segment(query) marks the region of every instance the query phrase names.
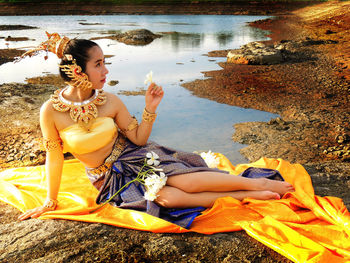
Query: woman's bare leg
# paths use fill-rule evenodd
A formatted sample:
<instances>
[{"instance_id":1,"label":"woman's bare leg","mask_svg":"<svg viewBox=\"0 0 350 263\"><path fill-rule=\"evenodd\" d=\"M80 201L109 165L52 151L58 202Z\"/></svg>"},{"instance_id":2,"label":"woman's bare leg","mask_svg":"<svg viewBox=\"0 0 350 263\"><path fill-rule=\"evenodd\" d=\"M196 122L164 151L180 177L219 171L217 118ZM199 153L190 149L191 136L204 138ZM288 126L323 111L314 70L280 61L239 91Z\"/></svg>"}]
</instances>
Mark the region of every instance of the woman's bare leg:
<instances>
[{"instance_id":1,"label":"woman's bare leg","mask_svg":"<svg viewBox=\"0 0 350 263\"><path fill-rule=\"evenodd\" d=\"M170 176L167 180L167 185L178 188L184 191L189 193L208 192L224 192L241 191L239 190L248 191L270 191L275 192L282 195L288 192L294 191L294 187L290 183L282 181L277 181L264 178L248 178L217 172L195 172L197 173L192 173Z\"/></svg>"},{"instance_id":2,"label":"woman's bare leg","mask_svg":"<svg viewBox=\"0 0 350 263\"><path fill-rule=\"evenodd\" d=\"M210 207L214 204L215 200L221 197L225 197L230 196L236 199L241 200L245 198L252 198L260 200L264 200L279 199L279 194L274 192L268 191L245 191L223 192L211 192L189 193L185 192L175 187L165 186L159 192L156 201L161 206L169 208L185 208L201 206L206 207Z\"/></svg>"}]
</instances>

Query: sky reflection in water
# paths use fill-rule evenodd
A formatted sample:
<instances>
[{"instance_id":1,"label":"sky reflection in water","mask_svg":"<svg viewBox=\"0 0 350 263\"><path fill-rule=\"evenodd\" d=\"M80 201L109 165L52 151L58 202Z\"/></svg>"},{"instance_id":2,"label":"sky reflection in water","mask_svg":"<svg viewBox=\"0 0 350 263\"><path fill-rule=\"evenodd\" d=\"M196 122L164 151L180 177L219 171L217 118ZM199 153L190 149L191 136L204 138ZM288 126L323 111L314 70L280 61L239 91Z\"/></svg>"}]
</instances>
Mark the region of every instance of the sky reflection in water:
<instances>
[{"instance_id":1,"label":"sky reflection in water","mask_svg":"<svg viewBox=\"0 0 350 263\"><path fill-rule=\"evenodd\" d=\"M103 48L105 54L113 56L106 59L109 74L107 80L119 80L119 85L112 87L106 84L105 90L118 94L119 90L132 91L145 88L143 82L147 73L152 70L154 74L154 81L163 87L165 91L165 96L159 108L159 115L152 134L151 139L161 144L187 151L205 151L210 150L223 153L235 164L247 161L238 152L243 146L232 141L231 137L234 131L232 125L237 122L254 121L266 121L275 116L269 113L229 106L193 96L190 92L180 86L181 82L204 78L201 72L220 69L216 62L224 61L224 58L210 58L206 56L208 51L223 49L233 49L252 41L265 39L264 32L247 26L247 22L264 18L259 16L195 16L189 15L181 16L177 15L157 16L44 16L0 17L0 24L16 24L36 26L40 29L9 31L0 31L0 36L10 36L14 37L25 36L34 40L23 42L9 42L11 48L37 45L46 39L44 31L60 33L69 37L88 38L102 36L135 29L145 28L155 33L160 33L164 36L145 46L132 46L123 44L113 40L103 39L95 41ZM25 82L26 78L33 77L50 73L57 74L58 59L53 55L49 55L49 59L44 62L43 55L25 59L18 63L7 63L0 66L0 83L17 82ZM144 96L129 96L119 95L127 106L130 112L140 119L144 104ZM6 48L5 39L0 39L0 48Z\"/></svg>"}]
</instances>

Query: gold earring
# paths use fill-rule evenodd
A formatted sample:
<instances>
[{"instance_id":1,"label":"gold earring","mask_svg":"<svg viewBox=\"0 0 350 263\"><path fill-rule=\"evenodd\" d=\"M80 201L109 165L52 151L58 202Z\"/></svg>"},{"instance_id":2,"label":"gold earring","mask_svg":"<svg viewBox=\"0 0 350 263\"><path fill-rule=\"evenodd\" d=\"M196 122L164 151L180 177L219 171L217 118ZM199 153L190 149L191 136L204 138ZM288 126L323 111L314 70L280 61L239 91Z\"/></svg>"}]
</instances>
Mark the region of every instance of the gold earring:
<instances>
[{"instance_id":1,"label":"gold earring","mask_svg":"<svg viewBox=\"0 0 350 263\"><path fill-rule=\"evenodd\" d=\"M87 75L86 74L82 72L82 70L80 66L76 64L76 60L74 58L71 65L59 65L63 72L65 72L68 77L72 79L71 80L68 84L72 85L75 87L83 89L83 90L92 89L92 84L89 80Z\"/></svg>"}]
</instances>

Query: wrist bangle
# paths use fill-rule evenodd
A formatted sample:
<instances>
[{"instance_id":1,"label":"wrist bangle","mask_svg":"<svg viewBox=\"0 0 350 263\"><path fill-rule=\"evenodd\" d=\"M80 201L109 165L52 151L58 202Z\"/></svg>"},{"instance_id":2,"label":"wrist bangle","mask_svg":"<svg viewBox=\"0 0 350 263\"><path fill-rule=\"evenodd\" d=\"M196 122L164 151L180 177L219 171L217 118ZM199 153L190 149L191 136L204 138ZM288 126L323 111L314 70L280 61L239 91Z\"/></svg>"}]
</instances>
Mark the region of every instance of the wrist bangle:
<instances>
[{"instance_id":1,"label":"wrist bangle","mask_svg":"<svg viewBox=\"0 0 350 263\"><path fill-rule=\"evenodd\" d=\"M47 208L51 210L55 210L57 206L58 202L57 200L53 199L46 199L43 205L43 207Z\"/></svg>"},{"instance_id":2,"label":"wrist bangle","mask_svg":"<svg viewBox=\"0 0 350 263\"><path fill-rule=\"evenodd\" d=\"M142 119L147 122L153 123L155 120L157 116L157 114L155 113L151 113L146 110L146 108L144 108L143 115L142 114Z\"/></svg>"}]
</instances>

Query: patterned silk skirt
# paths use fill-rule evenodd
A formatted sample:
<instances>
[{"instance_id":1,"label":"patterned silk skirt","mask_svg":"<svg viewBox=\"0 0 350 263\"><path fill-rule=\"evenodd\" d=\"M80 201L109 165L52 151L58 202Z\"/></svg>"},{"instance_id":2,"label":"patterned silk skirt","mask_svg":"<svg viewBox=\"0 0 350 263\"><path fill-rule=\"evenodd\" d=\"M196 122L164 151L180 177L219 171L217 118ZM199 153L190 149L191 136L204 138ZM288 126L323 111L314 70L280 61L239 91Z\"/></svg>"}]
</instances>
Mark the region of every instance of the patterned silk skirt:
<instances>
[{"instance_id":1,"label":"patterned silk skirt","mask_svg":"<svg viewBox=\"0 0 350 263\"><path fill-rule=\"evenodd\" d=\"M86 168L87 174L90 180L99 191L99 194L96 201L99 204L105 202L127 183L135 178L143 165L144 165L147 153L152 152L156 153L159 157L160 164L156 168L161 168L167 177L182 174L205 171L211 171L228 173L217 169L208 168L204 160L198 154L179 151L150 142L143 146L137 146L121 135L120 134L110 156L106 159L106 163L100 167L94 168ZM120 208L133 209L145 212L151 215L159 217L177 224L183 227L188 228L196 216L206 208L200 207L185 209L170 209L162 207L151 201L145 199L144 196L146 189L144 185L137 182L133 182L110 201L111 204Z\"/></svg>"},{"instance_id":2,"label":"patterned silk skirt","mask_svg":"<svg viewBox=\"0 0 350 263\"><path fill-rule=\"evenodd\" d=\"M222 170L209 168L203 159L198 154L179 151L150 142L143 146L137 146L121 135L119 135L111 154L106 160L104 164L96 168L86 168L87 175L95 187L99 190L99 194L96 200L98 204L105 202L127 183L136 178L142 166L144 165L147 153L152 152L156 153L159 157L160 164L156 168L161 168L167 177L182 174L186 174L195 172L212 171L226 173L228 172ZM198 207L183 209L172 209L161 207L154 202L145 199L144 196L146 189L144 185L137 182L133 182L114 197L109 203L120 208L131 209L145 212L151 215L159 217L189 229L192 222L205 208L203 207ZM249 177L265 177L275 179L283 180L278 171L267 169L258 169L248 169L242 176Z\"/></svg>"}]
</instances>

